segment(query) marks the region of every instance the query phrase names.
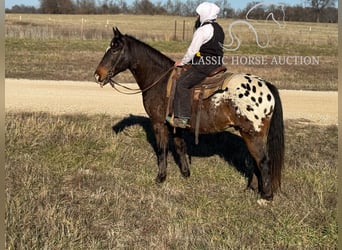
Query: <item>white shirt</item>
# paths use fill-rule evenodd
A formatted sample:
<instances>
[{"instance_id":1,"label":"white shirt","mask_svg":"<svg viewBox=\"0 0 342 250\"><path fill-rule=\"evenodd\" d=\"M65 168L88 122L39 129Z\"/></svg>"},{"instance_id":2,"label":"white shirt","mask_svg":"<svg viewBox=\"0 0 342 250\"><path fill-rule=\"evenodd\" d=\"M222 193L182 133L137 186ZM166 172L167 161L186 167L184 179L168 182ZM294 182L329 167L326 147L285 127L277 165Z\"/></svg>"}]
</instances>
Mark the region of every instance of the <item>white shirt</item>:
<instances>
[{"instance_id":1,"label":"white shirt","mask_svg":"<svg viewBox=\"0 0 342 250\"><path fill-rule=\"evenodd\" d=\"M214 29L212 25L205 25L200 27L194 32L192 41L190 45L187 50L186 54L184 56L181 61L184 65L190 62L193 58L197 52L199 52L201 46L206 43L212 38L214 33Z\"/></svg>"}]
</instances>

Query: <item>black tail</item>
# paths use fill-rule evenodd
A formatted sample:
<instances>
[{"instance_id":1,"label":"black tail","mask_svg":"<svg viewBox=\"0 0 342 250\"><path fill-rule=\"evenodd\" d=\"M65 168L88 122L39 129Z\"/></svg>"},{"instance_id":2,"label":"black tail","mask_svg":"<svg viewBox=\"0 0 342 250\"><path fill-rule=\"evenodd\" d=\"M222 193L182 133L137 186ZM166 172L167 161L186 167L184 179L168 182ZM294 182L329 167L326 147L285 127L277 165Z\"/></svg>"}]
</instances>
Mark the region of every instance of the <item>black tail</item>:
<instances>
[{"instance_id":1,"label":"black tail","mask_svg":"<svg viewBox=\"0 0 342 250\"><path fill-rule=\"evenodd\" d=\"M268 87L272 93L275 99L275 105L273 115L271 121L267 138L267 149L268 155L270 162L271 171L272 187L273 191L276 191L281 185L281 175L284 163L284 153L285 149L284 134L283 111L279 93L276 87L270 83L266 83Z\"/></svg>"}]
</instances>

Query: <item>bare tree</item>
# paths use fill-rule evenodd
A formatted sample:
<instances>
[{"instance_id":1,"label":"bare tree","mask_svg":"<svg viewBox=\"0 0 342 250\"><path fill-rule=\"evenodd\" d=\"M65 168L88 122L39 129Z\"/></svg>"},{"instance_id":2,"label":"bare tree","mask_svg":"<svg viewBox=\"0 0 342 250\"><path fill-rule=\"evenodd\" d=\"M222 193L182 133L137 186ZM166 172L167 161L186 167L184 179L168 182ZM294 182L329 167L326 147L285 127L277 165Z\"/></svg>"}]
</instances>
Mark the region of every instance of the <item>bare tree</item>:
<instances>
[{"instance_id":1,"label":"bare tree","mask_svg":"<svg viewBox=\"0 0 342 250\"><path fill-rule=\"evenodd\" d=\"M57 1L51 0L40 0L40 7L43 13L54 14L59 14L58 5Z\"/></svg>"},{"instance_id":2,"label":"bare tree","mask_svg":"<svg viewBox=\"0 0 342 250\"><path fill-rule=\"evenodd\" d=\"M7 13L38 13L38 10L33 6L27 6L22 4L20 5L15 5L10 9L6 8L5 11Z\"/></svg>"},{"instance_id":3,"label":"bare tree","mask_svg":"<svg viewBox=\"0 0 342 250\"><path fill-rule=\"evenodd\" d=\"M74 6L72 0L61 0L57 1L53 0L40 0L40 6L42 13L57 14L69 14L73 12Z\"/></svg>"},{"instance_id":4,"label":"bare tree","mask_svg":"<svg viewBox=\"0 0 342 250\"><path fill-rule=\"evenodd\" d=\"M74 2L73 4L72 0L60 0L55 2L59 3L58 4L58 8L60 11L60 13L67 14L72 14L74 11Z\"/></svg>"},{"instance_id":5,"label":"bare tree","mask_svg":"<svg viewBox=\"0 0 342 250\"><path fill-rule=\"evenodd\" d=\"M167 10L169 14L174 15L182 15L182 2L180 0L170 1L172 0L168 1L167 0L166 6L166 10Z\"/></svg>"},{"instance_id":6,"label":"bare tree","mask_svg":"<svg viewBox=\"0 0 342 250\"><path fill-rule=\"evenodd\" d=\"M154 5L151 1L147 0L135 0L133 4L133 13L138 14L146 14L150 15L161 14L165 14L166 12L166 10L161 6L161 2L156 5Z\"/></svg>"},{"instance_id":7,"label":"bare tree","mask_svg":"<svg viewBox=\"0 0 342 250\"><path fill-rule=\"evenodd\" d=\"M152 3L148 0L135 0L133 6L133 10L135 14L154 14L153 11L154 13L153 3Z\"/></svg>"},{"instance_id":8,"label":"bare tree","mask_svg":"<svg viewBox=\"0 0 342 250\"><path fill-rule=\"evenodd\" d=\"M96 5L95 0L76 0L77 13L78 12L80 14L92 14L96 13Z\"/></svg>"},{"instance_id":9,"label":"bare tree","mask_svg":"<svg viewBox=\"0 0 342 250\"><path fill-rule=\"evenodd\" d=\"M125 0L116 0L116 2L115 0L116 4L119 8L121 13L127 13L129 12L129 8Z\"/></svg>"},{"instance_id":10,"label":"bare tree","mask_svg":"<svg viewBox=\"0 0 342 250\"><path fill-rule=\"evenodd\" d=\"M323 11L323 9L328 7L332 7L335 5L335 1L337 0L307 0L307 2L312 9L313 9L315 16L315 20L316 22L320 22L321 15Z\"/></svg>"},{"instance_id":11,"label":"bare tree","mask_svg":"<svg viewBox=\"0 0 342 250\"><path fill-rule=\"evenodd\" d=\"M165 15L194 16L196 7L203 1L199 0L160 0L156 3L151 0L136 0L132 1L132 5L127 5L127 0L40 0L40 8L36 9L34 6L16 5L11 9L5 8L5 13L39 13L62 14L98 14L105 13L107 14L128 13L153 15L160 14ZM301 5L291 6L285 6L286 10L286 21L321 22L329 22L334 23L338 22L338 10L335 6L336 0L304 0L306 7ZM230 7L229 0L213 0L221 9L220 17L229 18L237 18L244 19L249 10L258 3L254 0L247 4L245 8L236 10ZM265 19L269 14L270 9L279 20L284 16L274 6L264 7L261 6L251 12L248 18L257 19Z\"/></svg>"}]
</instances>

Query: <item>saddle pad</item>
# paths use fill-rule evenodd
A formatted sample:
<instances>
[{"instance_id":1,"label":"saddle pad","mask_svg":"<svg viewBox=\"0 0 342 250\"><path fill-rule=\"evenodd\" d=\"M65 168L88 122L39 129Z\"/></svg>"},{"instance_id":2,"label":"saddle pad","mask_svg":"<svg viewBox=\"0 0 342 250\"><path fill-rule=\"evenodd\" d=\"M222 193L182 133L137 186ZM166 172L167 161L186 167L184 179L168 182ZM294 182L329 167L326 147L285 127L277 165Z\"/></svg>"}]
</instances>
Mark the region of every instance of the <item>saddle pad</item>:
<instances>
[{"instance_id":1,"label":"saddle pad","mask_svg":"<svg viewBox=\"0 0 342 250\"><path fill-rule=\"evenodd\" d=\"M213 76L205 78L200 84L194 87L193 99L198 101L200 93L202 92L202 99L206 99L212 95L217 91L221 89L222 89L222 85L232 74L233 73L226 72L222 72Z\"/></svg>"}]
</instances>

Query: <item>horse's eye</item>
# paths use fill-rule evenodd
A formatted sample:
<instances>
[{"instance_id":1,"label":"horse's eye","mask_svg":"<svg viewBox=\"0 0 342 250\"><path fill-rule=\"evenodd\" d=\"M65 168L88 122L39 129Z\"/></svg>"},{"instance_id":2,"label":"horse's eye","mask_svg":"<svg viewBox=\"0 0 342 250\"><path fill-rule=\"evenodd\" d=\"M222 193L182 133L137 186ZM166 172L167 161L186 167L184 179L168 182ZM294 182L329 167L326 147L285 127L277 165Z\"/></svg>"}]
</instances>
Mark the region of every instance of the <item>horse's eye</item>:
<instances>
[{"instance_id":1,"label":"horse's eye","mask_svg":"<svg viewBox=\"0 0 342 250\"><path fill-rule=\"evenodd\" d=\"M106 51L107 53L109 49L110 51L113 55L114 54L115 54L120 51L121 47L121 44L119 42L115 41L111 42L111 43L109 48L108 47Z\"/></svg>"},{"instance_id":2,"label":"horse's eye","mask_svg":"<svg viewBox=\"0 0 342 250\"><path fill-rule=\"evenodd\" d=\"M119 45L119 43L117 42L112 42L111 45L112 48L118 47Z\"/></svg>"}]
</instances>

